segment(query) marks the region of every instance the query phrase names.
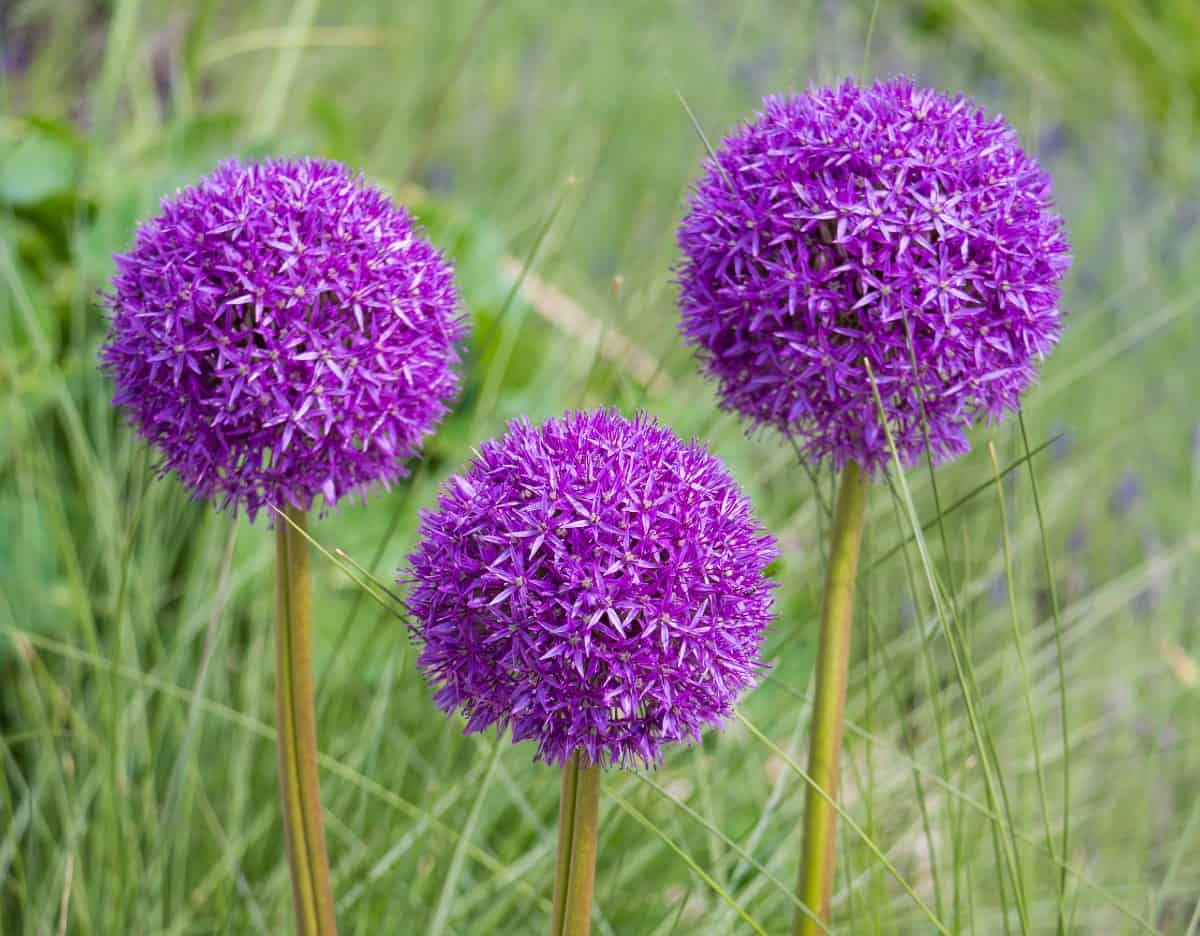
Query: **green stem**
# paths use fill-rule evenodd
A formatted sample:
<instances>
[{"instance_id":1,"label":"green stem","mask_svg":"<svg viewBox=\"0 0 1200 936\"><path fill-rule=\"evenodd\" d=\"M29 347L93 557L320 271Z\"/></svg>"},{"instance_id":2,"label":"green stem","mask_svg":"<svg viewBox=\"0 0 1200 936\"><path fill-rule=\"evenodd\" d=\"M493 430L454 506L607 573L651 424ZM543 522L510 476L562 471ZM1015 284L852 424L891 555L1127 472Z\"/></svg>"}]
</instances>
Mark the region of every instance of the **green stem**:
<instances>
[{"instance_id":1,"label":"green stem","mask_svg":"<svg viewBox=\"0 0 1200 936\"><path fill-rule=\"evenodd\" d=\"M550 936L589 936L596 861L600 782L600 767L586 763L582 754L577 751L563 768L560 805L558 844Z\"/></svg>"},{"instance_id":2,"label":"green stem","mask_svg":"<svg viewBox=\"0 0 1200 936\"><path fill-rule=\"evenodd\" d=\"M305 513L288 507L276 523L276 684L280 791L284 829L292 883L298 936L337 936L319 793L312 657L311 591Z\"/></svg>"},{"instance_id":3,"label":"green stem","mask_svg":"<svg viewBox=\"0 0 1200 936\"><path fill-rule=\"evenodd\" d=\"M834 878L837 811L832 806L838 792L838 771L842 740L856 574L865 516L866 481L856 463L848 460L842 472L833 521L831 548L824 591L808 767L810 782L806 795L802 856L798 895L814 916L797 913L794 925L794 936L814 936L828 928Z\"/></svg>"},{"instance_id":4,"label":"green stem","mask_svg":"<svg viewBox=\"0 0 1200 936\"><path fill-rule=\"evenodd\" d=\"M576 791L578 783L578 753L562 768L558 837L552 909L551 936L561 936L565 906L565 892L569 877Z\"/></svg>"}]
</instances>

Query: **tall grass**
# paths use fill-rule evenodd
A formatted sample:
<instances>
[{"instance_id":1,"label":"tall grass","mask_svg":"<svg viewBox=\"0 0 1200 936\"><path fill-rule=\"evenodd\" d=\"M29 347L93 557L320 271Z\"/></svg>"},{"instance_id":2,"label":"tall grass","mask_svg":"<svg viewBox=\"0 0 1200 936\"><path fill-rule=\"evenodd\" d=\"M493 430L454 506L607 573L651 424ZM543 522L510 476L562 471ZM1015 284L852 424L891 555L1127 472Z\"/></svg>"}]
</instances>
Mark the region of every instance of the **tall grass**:
<instances>
[{"instance_id":1,"label":"tall grass","mask_svg":"<svg viewBox=\"0 0 1200 936\"><path fill-rule=\"evenodd\" d=\"M554 863L557 776L531 765L532 749L463 734L432 708L392 602L349 576L336 548L386 583L412 544L417 508L432 503L439 481L509 417L606 402L648 407L683 434L703 434L739 477L784 546L772 670L732 724L649 774L614 776L602 802L595 928L605 934L784 932L791 918L811 668L831 478L801 470L792 451L720 414L675 334L673 228L704 151L680 95L710 140L749 112L762 94L855 74L907 72L1005 111L1053 173L1075 247L1067 332L1019 423L977 429L972 454L936 476L916 470L872 491L849 695L842 834L833 931L853 934L1073 932L1200 932L1200 724L1196 569L1200 491L1196 162L1162 170L1163 141L1194 154L1196 139L1181 110L1126 107L1121 89L1145 64L1099 36L1139 25L1105 20L1090 31L1036 32L1017 7L953 2L933 31L901 4L511 4L205 3L115 0L79 17L34 0L8 11L7 36L30 36L29 61L4 81L0 142L0 931L16 933L277 933L288 925L290 900L274 799L268 532L189 501L114 413L94 359L105 326L95 300L139 216L228 153L312 152L345 160L392 187L457 259L475 330L463 402L407 483L311 525L329 555L314 554L322 781L338 911L344 932L544 932ZM1092 62L1089 93L1079 95L1069 61ZM1064 770L1070 764L1070 830L1065 829Z\"/></svg>"}]
</instances>

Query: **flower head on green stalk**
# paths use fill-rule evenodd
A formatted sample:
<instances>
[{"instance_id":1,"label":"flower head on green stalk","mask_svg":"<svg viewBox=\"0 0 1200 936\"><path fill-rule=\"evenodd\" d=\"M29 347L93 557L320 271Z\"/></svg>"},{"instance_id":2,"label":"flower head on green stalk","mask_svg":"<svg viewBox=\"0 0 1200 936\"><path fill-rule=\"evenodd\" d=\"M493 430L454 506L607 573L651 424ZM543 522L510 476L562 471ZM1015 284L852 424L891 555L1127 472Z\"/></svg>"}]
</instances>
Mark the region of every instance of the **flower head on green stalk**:
<instances>
[{"instance_id":1,"label":"flower head on green stalk","mask_svg":"<svg viewBox=\"0 0 1200 936\"><path fill-rule=\"evenodd\" d=\"M338 163L307 159L221 164L209 177L163 201L160 213L140 227L133 250L116 258L117 272L107 302L112 314L109 337L101 352L103 366L116 383L115 402L126 407L140 434L161 449L163 471L174 471L195 494L254 515L266 505L307 510L319 493L327 506L376 482L391 483L406 474L405 464L444 415L460 384L454 371L465 330L451 263L421 236L404 210Z\"/></svg>"},{"instance_id":2,"label":"flower head on green stalk","mask_svg":"<svg viewBox=\"0 0 1200 936\"><path fill-rule=\"evenodd\" d=\"M967 450L965 430L979 417L994 418L1017 407L1020 395L1036 378L1036 362L1056 344L1061 328L1058 283L1069 266L1068 247L1047 176L1001 117L989 117L965 96L950 98L900 78L863 88L851 82L793 97L767 98L762 113L728 137L707 164L677 235L685 259L679 271L683 331L720 387L722 403L757 425L772 426L798 440L812 459L830 458L838 467L853 459L872 475L889 460L887 426L903 462L913 464L928 445L934 461L952 458ZM883 405L881 416L863 360L869 360Z\"/></svg>"},{"instance_id":3,"label":"flower head on green stalk","mask_svg":"<svg viewBox=\"0 0 1200 936\"><path fill-rule=\"evenodd\" d=\"M466 714L468 731L510 726L515 741L534 739L539 759L562 765L578 752L597 765L657 763L666 744L697 739L704 727L721 723L743 690L754 684L761 667L759 647L771 617L773 585L764 573L777 551L724 466L698 443L685 443L650 417L625 418L612 409L572 413L537 427L518 419L502 438L485 443L468 469L446 483L437 508L422 517L420 544L411 559L409 604L422 650L418 663L436 689L437 705Z\"/></svg>"}]
</instances>

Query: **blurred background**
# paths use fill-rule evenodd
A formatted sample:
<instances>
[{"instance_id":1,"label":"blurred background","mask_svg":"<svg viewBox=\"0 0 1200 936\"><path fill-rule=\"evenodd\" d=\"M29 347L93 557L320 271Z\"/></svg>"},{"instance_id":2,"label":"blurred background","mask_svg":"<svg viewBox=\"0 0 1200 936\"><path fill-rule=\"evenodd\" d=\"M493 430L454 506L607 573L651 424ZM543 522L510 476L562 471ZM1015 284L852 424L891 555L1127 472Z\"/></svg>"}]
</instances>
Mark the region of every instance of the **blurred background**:
<instances>
[{"instance_id":1,"label":"blurred background","mask_svg":"<svg viewBox=\"0 0 1200 936\"><path fill-rule=\"evenodd\" d=\"M715 143L770 94L838 80L906 74L1005 114L1051 173L1075 252L1064 298L1068 327L1026 408L1027 445L1015 419L973 432L973 453L936 474L921 468L873 488L848 709L845 809L833 932L897 934L947 932L1052 932L1060 906L1077 933L1200 933L1200 577L1200 369L1200 6L1192 0L781 0L572 3L531 0L245 0L0 0L0 934L281 933L290 927L291 901L277 818L271 662L271 531L192 501L125 425L95 364L107 323L97 301L141 217L227 156L313 154L345 161L390 190L455 259L474 330L461 403L405 484L314 523L313 534L389 582L412 545L417 509L433 502L439 482L510 418L607 403L650 410L683 434L703 436L736 474L783 545L777 623L765 650L776 665L730 726L650 772L606 776L594 927L600 935L785 933L792 915L811 666L831 477L719 411L676 331L674 230L705 152L697 126ZM559 777L520 747L473 735L432 708L402 623L325 558L315 555L323 795L342 933L537 933L547 929ZM1070 844L1063 854L1064 770L1069 768Z\"/></svg>"}]
</instances>

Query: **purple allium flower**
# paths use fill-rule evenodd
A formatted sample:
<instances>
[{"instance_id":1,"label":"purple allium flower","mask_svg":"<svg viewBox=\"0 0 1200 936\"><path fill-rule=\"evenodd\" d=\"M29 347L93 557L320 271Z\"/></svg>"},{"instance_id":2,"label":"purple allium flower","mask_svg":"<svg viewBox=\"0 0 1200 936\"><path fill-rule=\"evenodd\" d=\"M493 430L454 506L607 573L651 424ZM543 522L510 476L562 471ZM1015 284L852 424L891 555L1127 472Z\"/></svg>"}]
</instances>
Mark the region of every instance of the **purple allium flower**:
<instances>
[{"instance_id":1,"label":"purple allium flower","mask_svg":"<svg viewBox=\"0 0 1200 936\"><path fill-rule=\"evenodd\" d=\"M775 543L751 514L750 505L720 461L695 442L686 444L646 415L627 420L614 410L572 413L536 428L524 420L512 422L505 437L485 443L468 469L445 484L437 509L422 514L421 541L411 560L409 607L415 620L414 635L423 645L418 664L436 689L435 701L444 711L463 710L469 732L511 725L513 740L537 739L537 759L562 765L577 749L598 764L657 763L664 743L698 739L703 726L720 723L743 690L756 682L760 644L771 616L771 582L763 573L776 554Z\"/></svg>"},{"instance_id":2,"label":"purple allium flower","mask_svg":"<svg viewBox=\"0 0 1200 936\"><path fill-rule=\"evenodd\" d=\"M163 471L174 470L198 497L219 497L223 507L244 505L251 519L263 505L309 507L318 491L328 505L377 481L386 484L406 475L403 460L414 455L459 390L453 367L465 331L450 263L418 234L406 212L339 164L314 160L224 163L199 184L163 201L161 213L140 228L132 251L119 257L109 304L112 330L100 358L118 387L114 402L127 406L140 433L164 452Z\"/></svg>"},{"instance_id":3,"label":"purple allium flower","mask_svg":"<svg viewBox=\"0 0 1200 936\"><path fill-rule=\"evenodd\" d=\"M869 359L898 452L911 465L925 448L919 403L923 400L934 459L945 460L966 451L965 427L982 414L992 419L1017 406L1020 393L1035 379L1034 362L1053 347L1060 333L1059 282L1069 265L1068 245L1051 199L1050 180L1001 118L989 118L965 97L947 98L901 79L862 88L850 83L789 98L768 98L759 117L726 139L697 185L677 237L685 259L679 272L683 331L719 382L724 405L753 421L795 436L812 459L830 457L838 466L853 458L872 474L889 460L888 445L863 359Z\"/></svg>"}]
</instances>

